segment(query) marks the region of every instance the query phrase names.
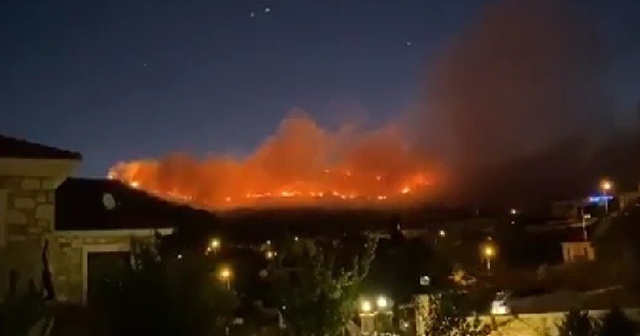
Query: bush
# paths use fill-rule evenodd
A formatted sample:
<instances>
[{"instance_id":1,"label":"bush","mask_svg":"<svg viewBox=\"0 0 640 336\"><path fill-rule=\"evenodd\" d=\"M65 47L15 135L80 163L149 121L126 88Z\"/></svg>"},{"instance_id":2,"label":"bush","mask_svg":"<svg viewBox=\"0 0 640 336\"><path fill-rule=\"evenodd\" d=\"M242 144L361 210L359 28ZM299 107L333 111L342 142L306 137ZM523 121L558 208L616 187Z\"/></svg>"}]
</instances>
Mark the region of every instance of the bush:
<instances>
[{"instance_id":1,"label":"bush","mask_svg":"<svg viewBox=\"0 0 640 336\"><path fill-rule=\"evenodd\" d=\"M597 325L593 319L589 317L587 312L575 309L570 311L566 314L562 323L558 326L559 336L592 336L597 334Z\"/></svg>"},{"instance_id":2,"label":"bush","mask_svg":"<svg viewBox=\"0 0 640 336\"><path fill-rule=\"evenodd\" d=\"M235 294L224 288L212 272L210 263L202 256L193 256L180 259L174 258L159 258L152 249L144 249L135 256L136 265L121 283L109 283L103 291L105 295L100 302L113 335L125 336L153 335L157 336L168 335L203 336L222 331L232 316L236 306Z\"/></svg>"},{"instance_id":3,"label":"bush","mask_svg":"<svg viewBox=\"0 0 640 336\"><path fill-rule=\"evenodd\" d=\"M610 310L608 314L603 318L601 327L598 333L599 336L636 336L639 330L637 323L627 317L625 313L618 307L615 307Z\"/></svg>"}]
</instances>

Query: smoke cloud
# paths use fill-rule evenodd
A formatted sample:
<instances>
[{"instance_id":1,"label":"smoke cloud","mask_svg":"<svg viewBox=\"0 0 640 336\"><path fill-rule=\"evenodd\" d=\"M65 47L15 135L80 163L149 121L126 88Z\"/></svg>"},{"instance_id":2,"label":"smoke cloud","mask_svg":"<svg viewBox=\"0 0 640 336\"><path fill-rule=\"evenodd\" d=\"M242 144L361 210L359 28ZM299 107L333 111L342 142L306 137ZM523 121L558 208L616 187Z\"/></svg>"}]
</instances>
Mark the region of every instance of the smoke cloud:
<instances>
[{"instance_id":1,"label":"smoke cloud","mask_svg":"<svg viewBox=\"0 0 640 336\"><path fill-rule=\"evenodd\" d=\"M621 173L628 181L638 177L640 162L624 164L640 147L640 132L612 140L608 139L612 111L602 88L603 69L606 65L606 54L588 17L570 2L558 0L516 0L495 2L486 7L479 18L464 28L434 62L429 63L424 107L410 115L409 123L400 123L406 116L398 116L398 123L372 131L356 125L344 125L335 130L323 129L302 111L295 111L283 120L277 132L247 157L215 156L199 159L183 154L173 154L164 158L118 164L111 170L111 176L160 194L184 199L204 207L217 208L222 204L251 206L262 196L302 196L307 200L315 200L329 193L338 198L361 198L379 200L410 195L435 197L439 201L475 204L485 203L523 205L560 197L574 197L590 190L604 174Z\"/></svg>"},{"instance_id":2,"label":"smoke cloud","mask_svg":"<svg viewBox=\"0 0 640 336\"><path fill-rule=\"evenodd\" d=\"M336 130L323 129L317 123L301 110L294 110L283 120L275 134L266 140L249 156L242 158L230 156L211 156L201 160L185 154L172 154L160 159L121 163L112 168L110 176L166 197L189 201L200 206L214 209L265 204L276 197L279 203L299 205L314 202L350 199L354 202L359 200L375 202L412 199L431 183L434 172L432 167L404 140L400 129L393 124L379 129L369 130L353 125L345 125Z\"/></svg>"},{"instance_id":3,"label":"smoke cloud","mask_svg":"<svg viewBox=\"0 0 640 336\"><path fill-rule=\"evenodd\" d=\"M591 182L584 176L594 145L602 140L592 135L609 132L607 100L601 89L604 54L595 29L579 9L564 1L519 0L493 3L487 6L479 19L468 26L443 53L430 72L426 94L427 108L418 115L427 136L420 138L424 147L448 163L457 185L450 185L453 196L464 201L525 202L577 193Z\"/></svg>"}]
</instances>

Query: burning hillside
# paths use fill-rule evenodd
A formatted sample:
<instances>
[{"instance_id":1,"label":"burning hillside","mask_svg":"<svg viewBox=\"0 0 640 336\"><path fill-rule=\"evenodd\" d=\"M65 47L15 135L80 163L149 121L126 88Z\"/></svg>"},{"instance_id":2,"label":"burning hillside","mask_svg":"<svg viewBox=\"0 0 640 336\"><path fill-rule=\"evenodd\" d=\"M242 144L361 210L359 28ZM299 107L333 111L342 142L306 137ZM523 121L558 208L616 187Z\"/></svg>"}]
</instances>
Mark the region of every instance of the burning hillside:
<instances>
[{"instance_id":1,"label":"burning hillside","mask_svg":"<svg viewBox=\"0 0 640 336\"><path fill-rule=\"evenodd\" d=\"M421 200L431 189L434 176L433 167L416 153L404 140L401 131L393 126L370 131L351 126L346 126L334 131L322 129L310 118L302 113L295 113L283 120L276 134L260 145L254 153L245 157L215 155L200 159L183 154L175 154L156 160L144 160L118 163L109 171L109 177L123 182L169 200L185 202L201 207L215 210L254 206L337 205L405 204L411 201Z\"/></svg>"},{"instance_id":2,"label":"burning hillside","mask_svg":"<svg viewBox=\"0 0 640 336\"><path fill-rule=\"evenodd\" d=\"M254 153L245 157L218 155L200 159L182 154L169 155L165 158L121 163L111 168L110 177L168 199L179 200L208 209L223 209L264 205L355 204L404 204L438 194L438 202L464 204L502 203L511 204L540 203L559 196L579 195L604 172L613 170L603 165L615 161L593 156L600 146L600 138L611 131L612 108L602 80L606 64L597 29L588 15L574 2L554 0L491 1L483 10L480 17L464 28L429 66L424 104L399 118L412 121L401 127L392 125L371 131L350 125L334 130L323 129L305 114L294 114L284 120L275 134L260 145ZM620 167L629 167L630 175L637 180L634 166L628 164L629 155L620 155ZM622 153L612 144L610 150L601 150L605 158L611 153ZM634 138L629 145L629 153L633 153L639 141Z\"/></svg>"}]
</instances>

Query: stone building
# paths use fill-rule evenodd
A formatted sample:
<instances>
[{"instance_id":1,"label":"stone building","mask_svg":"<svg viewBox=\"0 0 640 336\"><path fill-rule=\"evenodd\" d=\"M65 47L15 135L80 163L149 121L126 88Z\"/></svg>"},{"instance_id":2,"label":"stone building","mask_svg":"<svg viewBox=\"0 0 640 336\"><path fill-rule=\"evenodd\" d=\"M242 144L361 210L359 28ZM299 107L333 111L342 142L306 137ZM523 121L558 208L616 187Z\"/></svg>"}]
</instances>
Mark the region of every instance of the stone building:
<instances>
[{"instance_id":1,"label":"stone building","mask_svg":"<svg viewBox=\"0 0 640 336\"><path fill-rule=\"evenodd\" d=\"M29 285L40 287L42 280L43 263L42 256L45 243L54 232L55 188L69 176L82 160L80 154L8 137L0 136L0 296L3 297L9 289L15 292L23 292Z\"/></svg>"},{"instance_id":2,"label":"stone building","mask_svg":"<svg viewBox=\"0 0 640 336\"><path fill-rule=\"evenodd\" d=\"M114 181L73 179L68 178L81 161L81 154L0 135L0 298L4 298L8 292L20 294L31 288L38 290L46 289L51 299L76 303L87 303L92 280L104 276L105 269L127 267L135 241L150 240L156 233L167 234L172 232L178 206L167 203L140 191L134 190Z\"/></svg>"},{"instance_id":3,"label":"stone building","mask_svg":"<svg viewBox=\"0 0 640 336\"><path fill-rule=\"evenodd\" d=\"M179 220L179 214L181 210L191 213L192 209L171 204L115 181L96 179L69 178L56 189L56 212L55 217L56 229L51 241L50 260L57 300L71 302L87 302L99 289L97 285L104 278L112 276L130 265L130 252L135 249L135 243L148 243L155 234L167 235L173 232L173 228Z\"/></svg>"}]
</instances>

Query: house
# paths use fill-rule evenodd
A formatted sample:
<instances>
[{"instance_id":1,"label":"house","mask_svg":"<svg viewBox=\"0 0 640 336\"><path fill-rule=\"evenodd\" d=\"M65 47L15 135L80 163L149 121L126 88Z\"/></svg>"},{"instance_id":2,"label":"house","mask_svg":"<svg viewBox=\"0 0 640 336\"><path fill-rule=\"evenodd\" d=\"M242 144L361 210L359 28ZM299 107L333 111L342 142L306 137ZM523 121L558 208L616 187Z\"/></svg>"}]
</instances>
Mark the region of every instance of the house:
<instances>
[{"instance_id":1,"label":"house","mask_svg":"<svg viewBox=\"0 0 640 336\"><path fill-rule=\"evenodd\" d=\"M55 230L50 240L50 265L57 301L86 303L99 289L98 284L106 277L119 275L108 273L119 272L130 267L131 253L136 247L136 243L150 242L156 234L167 235L172 233L177 222L176 213L177 206L115 181L100 179L67 178L56 190Z\"/></svg>"},{"instance_id":2,"label":"house","mask_svg":"<svg viewBox=\"0 0 640 336\"><path fill-rule=\"evenodd\" d=\"M503 295L491 305L490 311L479 312L478 318L480 322L490 328L489 336L526 336L547 335L552 336L559 335L559 328L569 310L577 308L584 310L593 318L600 319L614 306L620 307L628 317L636 321L640 321L640 301L630 292L620 287L610 287L587 291L559 291L521 295L517 294ZM424 329L428 321L426 317L428 312L429 302L433 297L426 295L416 297L417 308L415 317L417 334L424 334ZM469 317L470 322L474 321L475 317Z\"/></svg>"},{"instance_id":3,"label":"house","mask_svg":"<svg viewBox=\"0 0 640 336\"><path fill-rule=\"evenodd\" d=\"M156 233L167 234L171 233L178 217L182 216L184 209L113 181L78 179L69 178L82 159L81 154L0 135L0 297L4 297L9 292L19 294L30 288L38 290L45 289L50 299L76 303L86 303L90 295L92 284L104 276L105 271L130 266L130 253L137 242L152 239Z\"/></svg>"},{"instance_id":4,"label":"house","mask_svg":"<svg viewBox=\"0 0 640 336\"><path fill-rule=\"evenodd\" d=\"M81 161L81 154L0 135L0 294L3 298L7 291L24 292L30 286L40 287L44 266L42 257L46 243L54 231L55 188L71 174Z\"/></svg>"}]
</instances>

